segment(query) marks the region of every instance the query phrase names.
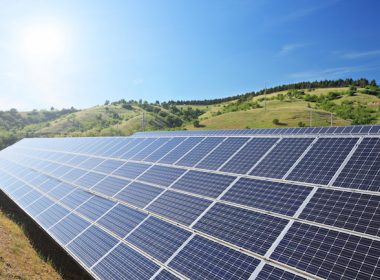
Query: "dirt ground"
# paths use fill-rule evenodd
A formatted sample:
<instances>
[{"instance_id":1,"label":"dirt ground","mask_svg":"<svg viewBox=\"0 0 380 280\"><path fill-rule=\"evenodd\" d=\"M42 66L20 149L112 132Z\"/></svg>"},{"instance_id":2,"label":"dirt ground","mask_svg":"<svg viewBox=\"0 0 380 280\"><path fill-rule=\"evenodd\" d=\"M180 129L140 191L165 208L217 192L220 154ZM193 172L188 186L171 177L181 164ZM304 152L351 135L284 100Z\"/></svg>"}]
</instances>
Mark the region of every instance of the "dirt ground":
<instances>
[{"instance_id":1,"label":"dirt ground","mask_svg":"<svg viewBox=\"0 0 380 280\"><path fill-rule=\"evenodd\" d=\"M58 279L62 279L58 272L53 269L52 265L48 262L43 260L32 246L28 239L25 235L21 227L0 211L0 280L17 279L33 280Z\"/></svg>"}]
</instances>

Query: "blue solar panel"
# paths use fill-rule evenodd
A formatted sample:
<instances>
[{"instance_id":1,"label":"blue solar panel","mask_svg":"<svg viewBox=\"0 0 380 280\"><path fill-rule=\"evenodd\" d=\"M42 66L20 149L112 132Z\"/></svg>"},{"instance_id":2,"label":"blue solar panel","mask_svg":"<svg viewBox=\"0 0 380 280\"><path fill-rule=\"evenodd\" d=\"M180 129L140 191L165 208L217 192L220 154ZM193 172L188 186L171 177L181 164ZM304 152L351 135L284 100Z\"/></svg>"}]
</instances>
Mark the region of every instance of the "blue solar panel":
<instances>
[{"instance_id":1,"label":"blue solar panel","mask_svg":"<svg viewBox=\"0 0 380 280\"><path fill-rule=\"evenodd\" d=\"M219 196L237 177L232 176L217 174L195 171L192 170L187 173L170 188L177 189L193 193L211 197L215 198Z\"/></svg>"},{"instance_id":2,"label":"blue solar panel","mask_svg":"<svg viewBox=\"0 0 380 280\"><path fill-rule=\"evenodd\" d=\"M107 199L101 197L95 196L94 196L87 201L76 209L77 212L80 213L85 216L91 220L95 221L96 220L113 207L116 203Z\"/></svg>"},{"instance_id":3,"label":"blue solar panel","mask_svg":"<svg viewBox=\"0 0 380 280\"><path fill-rule=\"evenodd\" d=\"M160 194L164 190L159 188L137 182L133 182L117 194L115 197L116 198L120 200L142 208L144 207Z\"/></svg>"},{"instance_id":4,"label":"blue solar panel","mask_svg":"<svg viewBox=\"0 0 380 280\"><path fill-rule=\"evenodd\" d=\"M380 138L367 138L362 141L347 164L333 184L333 185L341 187L375 191L377 192L380 191Z\"/></svg>"},{"instance_id":5,"label":"blue solar panel","mask_svg":"<svg viewBox=\"0 0 380 280\"><path fill-rule=\"evenodd\" d=\"M144 157L144 161L152 162L156 162L157 161L163 157L170 151L173 149L183 141L186 139L184 138L175 138L171 139L166 143L154 152L145 158Z\"/></svg>"},{"instance_id":6,"label":"blue solar panel","mask_svg":"<svg viewBox=\"0 0 380 280\"><path fill-rule=\"evenodd\" d=\"M217 280L222 279L248 279L251 274L258 264L258 260L244 254L212 241L196 235L179 253L168 265L191 279L213 279Z\"/></svg>"},{"instance_id":7,"label":"blue solar panel","mask_svg":"<svg viewBox=\"0 0 380 280\"><path fill-rule=\"evenodd\" d=\"M89 189L94 186L99 182L105 178L105 175L93 172L89 172L87 173L78 179L73 182L78 185L87 189Z\"/></svg>"},{"instance_id":8,"label":"blue solar panel","mask_svg":"<svg viewBox=\"0 0 380 280\"><path fill-rule=\"evenodd\" d=\"M183 194L167 191L162 195L148 207L148 210L158 214L166 217L172 220L182 223L186 225L190 225L211 203L211 201Z\"/></svg>"},{"instance_id":9,"label":"blue solar panel","mask_svg":"<svg viewBox=\"0 0 380 280\"><path fill-rule=\"evenodd\" d=\"M244 174L248 172L254 165L269 149L277 140L276 138L254 138L249 142L231 159L221 168L222 171L229 172Z\"/></svg>"},{"instance_id":10,"label":"blue solar panel","mask_svg":"<svg viewBox=\"0 0 380 280\"><path fill-rule=\"evenodd\" d=\"M139 139L137 140L138 144L131 149L126 152L119 157L125 159L129 159L131 158L142 150L146 148L156 140L158 138L147 138L145 139Z\"/></svg>"},{"instance_id":11,"label":"blue solar panel","mask_svg":"<svg viewBox=\"0 0 380 280\"><path fill-rule=\"evenodd\" d=\"M264 255L289 221L286 220L260 213L256 213L248 210L218 203L217 203L195 224L194 228L201 231L231 243L262 255Z\"/></svg>"},{"instance_id":12,"label":"blue solar panel","mask_svg":"<svg viewBox=\"0 0 380 280\"><path fill-rule=\"evenodd\" d=\"M79 189L77 189L70 193L66 196L61 199L61 202L70 208L74 209L92 197L93 197L93 195L89 193Z\"/></svg>"},{"instance_id":13,"label":"blue solar panel","mask_svg":"<svg viewBox=\"0 0 380 280\"><path fill-rule=\"evenodd\" d=\"M124 237L141 222L145 219L147 215L143 213L120 204L118 204L105 215L100 219L99 218L98 223L111 231L115 233L122 238Z\"/></svg>"},{"instance_id":14,"label":"blue solar panel","mask_svg":"<svg viewBox=\"0 0 380 280\"><path fill-rule=\"evenodd\" d=\"M93 187L90 189L93 191L99 192L108 196L112 196L119 192L120 191L127 185L132 181L108 176L107 177L98 183Z\"/></svg>"},{"instance_id":15,"label":"blue solar panel","mask_svg":"<svg viewBox=\"0 0 380 280\"><path fill-rule=\"evenodd\" d=\"M324 189L318 189L301 214L300 218L329 225L365 233L380 237L380 195L373 195Z\"/></svg>"},{"instance_id":16,"label":"blue solar panel","mask_svg":"<svg viewBox=\"0 0 380 280\"><path fill-rule=\"evenodd\" d=\"M150 217L131 234L126 240L130 242L150 255L163 262L167 261L172 254L182 245L191 234L190 232L178 227L153 217Z\"/></svg>"},{"instance_id":17,"label":"blue solar panel","mask_svg":"<svg viewBox=\"0 0 380 280\"><path fill-rule=\"evenodd\" d=\"M91 226L67 245L67 248L72 252L86 265L90 267L106 253L118 243L117 239L107 233L96 226Z\"/></svg>"},{"instance_id":18,"label":"blue solar panel","mask_svg":"<svg viewBox=\"0 0 380 280\"><path fill-rule=\"evenodd\" d=\"M141 160L148 156L168 141L168 138L159 138L150 145L132 157L133 160Z\"/></svg>"},{"instance_id":19,"label":"blue solar panel","mask_svg":"<svg viewBox=\"0 0 380 280\"><path fill-rule=\"evenodd\" d=\"M196 165L197 168L202 168L212 170L216 170L229 158L245 143L250 139L248 138L239 137L235 137L233 138L228 138L222 143L212 152L209 155Z\"/></svg>"},{"instance_id":20,"label":"blue solar panel","mask_svg":"<svg viewBox=\"0 0 380 280\"><path fill-rule=\"evenodd\" d=\"M139 180L141 180L146 182L155 184L166 187L170 185L179 177L183 174L186 170L178 168L174 168L163 166L154 166L151 168L139 177Z\"/></svg>"},{"instance_id":21,"label":"blue solar panel","mask_svg":"<svg viewBox=\"0 0 380 280\"><path fill-rule=\"evenodd\" d=\"M265 265L255 279L258 280L276 280L280 279L285 280L306 280L306 278L300 276L292 273L270 265Z\"/></svg>"},{"instance_id":22,"label":"blue solar panel","mask_svg":"<svg viewBox=\"0 0 380 280\"><path fill-rule=\"evenodd\" d=\"M299 181L327 185L332 178L354 146L358 139L356 138L320 138L313 146L310 150L287 177L286 179L289 180Z\"/></svg>"},{"instance_id":23,"label":"blue solar panel","mask_svg":"<svg viewBox=\"0 0 380 280\"><path fill-rule=\"evenodd\" d=\"M163 270L153 279L158 280L179 280L181 279L177 277L171 273L166 270Z\"/></svg>"},{"instance_id":24,"label":"blue solar panel","mask_svg":"<svg viewBox=\"0 0 380 280\"><path fill-rule=\"evenodd\" d=\"M73 239L84 230L91 225L91 224L82 218L74 214L70 214L54 225L49 229L49 231L52 235L56 237L58 241L65 245Z\"/></svg>"},{"instance_id":25,"label":"blue solar panel","mask_svg":"<svg viewBox=\"0 0 380 280\"><path fill-rule=\"evenodd\" d=\"M113 172L117 169L122 165L125 163L123 161L115 160L106 160L94 168L95 171L101 172L107 174L109 174Z\"/></svg>"},{"instance_id":26,"label":"blue solar panel","mask_svg":"<svg viewBox=\"0 0 380 280\"><path fill-rule=\"evenodd\" d=\"M202 158L212 150L226 138L218 137L208 137L203 140L203 141L177 162L176 161L176 165L185 166L191 167L196 165Z\"/></svg>"},{"instance_id":27,"label":"blue solar panel","mask_svg":"<svg viewBox=\"0 0 380 280\"><path fill-rule=\"evenodd\" d=\"M113 173L115 175L131 179L134 179L143 173L146 169L150 167L150 165L146 164L135 163L131 162L127 162Z\"/></svg>"},{"instance_id":28,"label":"blue solar panel","mask_svg":"<svg viewBox=\"0 0 380 280\"><path fill-rule=\"evenodd\" d=\"M312 188L301 186L268 181L257 180L245 178L242 178L232 186L232 187L221 199L223 200L253 207L286 215L293 216L303 202L311 191Z\"/></svg>"},{"instance_id":29,"label":"blue solar panel","mask_svg":"<svg viewBox=\"0 0 380 280\"><path fill-rule=\"evenodd\" d=\"M158 161L161 163L165 163L170 164L174 163L178 160L195 146L203 140L205 138L199 137L192 137L185 140L179 145L172 150L166 155L163 158Z\"/></svg>"},{"instance_id":30,"label":"blue solar panel","mask_svg":"<svg viewBox=\"0 0 380 280\"><path fill-rule=\"evenodd\" d=\"M94 266L93 270L97 276L103 279L131 279L142 280L149 279L159 270L159 266L139 253L135 251L126 245L121 243L115 248L103 259L99 263Z\"/></svg>"},{"instance_id":31,"label":"blue solar panel","mask_svg":"<svg viewBox=\"0 0 380 280\"><path fill-rule=\"evenodd\" d=\"M44 211L39 214L36 218L45 228L49 228L50 227L61 220L63 218L70 213L67 209L57 204L55 204L48 208Z\"/></svg>"},{"instance_id":32,"label":"blue solar panel","mask_svg":"<svg viewBox=\"0 0 380 280\"><path fill-rule=\"evenodd\" d=\"M282 139L280 143L256 166L250 174L252 175L265 177L276 178L282 178L290 168L296 161L311 143L313 140L313 138L285 138L287 139Z\"/></svg>"},{"instance_id":33,"label":"blue solar panel","mask_svg":"<svg viewBox=\"0 0 380 280\"><path fill-rule=\"evenodd\" d=\"M379 279L380 269L377 265L379 260L380 248L380 241L377 241L340 232L305 224L295 222L272 254L271 259L279 261L323 278L328 279Z\"/></svg>"},{"instance_id":34,"label":"blue solar panel","mask_svg":"<svg viewBox=\"0 0 380 280\"><path fill-rule=\"evenodd\" d=\"M354 126L343 128L292 128L245 130L161 132L147 133L142 137L25 139L0 153L0 189L45 230L95 278L106 279L118 278L139 279L287 279L298 280L318 277L332 279L380 279L378 257L380 253L379 228L380 210L378 167L379 126ZM307 183L332 184L335 188L312 186Z\"/></svg>"}]
</instances>

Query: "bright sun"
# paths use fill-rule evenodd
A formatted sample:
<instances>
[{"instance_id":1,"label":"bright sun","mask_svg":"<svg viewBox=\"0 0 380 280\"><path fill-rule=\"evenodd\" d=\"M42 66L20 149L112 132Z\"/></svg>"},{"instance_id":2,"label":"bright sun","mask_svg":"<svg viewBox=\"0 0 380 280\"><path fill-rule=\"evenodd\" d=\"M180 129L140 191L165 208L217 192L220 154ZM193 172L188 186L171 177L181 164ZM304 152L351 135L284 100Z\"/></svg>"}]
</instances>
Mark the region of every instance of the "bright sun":
<instances>
[{"instance_id":1,"label":"bright sun","mask_svg":"<svg viewBox=\"0 0 380 280\"><path fill-rule=\"evenodd\" d=\"M56 26L50 25L42 24L40 25L34 25L27 27L24 31L22 35L21 50L22 54L26 56L27 59L35 61L45 62L49 62L53 61L58 58L64 53L65 49L65 45L66 41L64 32Z\"/></svg>"}]
</instances>

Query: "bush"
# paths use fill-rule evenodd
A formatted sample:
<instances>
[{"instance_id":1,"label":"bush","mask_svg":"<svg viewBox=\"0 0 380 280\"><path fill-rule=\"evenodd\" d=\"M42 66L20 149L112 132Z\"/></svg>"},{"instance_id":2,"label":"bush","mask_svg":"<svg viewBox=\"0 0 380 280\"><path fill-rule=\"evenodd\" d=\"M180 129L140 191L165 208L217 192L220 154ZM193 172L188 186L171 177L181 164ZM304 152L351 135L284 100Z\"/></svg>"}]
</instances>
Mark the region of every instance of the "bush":
<instances>
[{"instance_id":1,"label":"bush","mask_svg":"<svg viewBox=\"0 0 380 280\"><path fill-rule=\"evenodd\" d=\"M301 121L299 123L298 121L298 126L300 127L304 127L307 125Z\"/></svg>"},{"instance_id":2,"label":"bush","mask_svg":"<svg viewBox=\"0 0 380 280\"><path fill-rule=\"evenodd\" d=\"M194 120L193 122L193 126L196 127L200 127L200 123L199 120Z\"/></svg>"},{"instance_id":3,"label":"bush","mask_svg":"<svg viewBox=\"0 0 380 280\"><path fill-rule=\"evenodd\" d=\"M279 125L280 123L279 119L276 118L272 120L272 123L276 125Z\"/></svg>"}]
</instances>

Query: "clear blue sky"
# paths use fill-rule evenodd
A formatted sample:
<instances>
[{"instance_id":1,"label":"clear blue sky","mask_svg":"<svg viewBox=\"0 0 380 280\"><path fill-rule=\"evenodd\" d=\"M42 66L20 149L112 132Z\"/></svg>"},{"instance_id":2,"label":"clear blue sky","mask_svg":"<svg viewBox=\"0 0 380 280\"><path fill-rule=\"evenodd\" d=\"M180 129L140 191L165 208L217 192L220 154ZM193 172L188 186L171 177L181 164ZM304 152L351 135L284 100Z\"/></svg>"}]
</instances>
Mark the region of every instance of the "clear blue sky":
<instances>
[{"instance_id":1,"label":"clear blue sky","mask_svg":"<svg viewBox=\"0 0 380 280\"><path fill-rule=\"evenodd\" d=\"M0 0L0 110L15 107L21 110L54 106L58 108L74 106L80 108L101 104L106 100L133 99L159 100L182 99L205 99L229 96L276 85L306 80L366 77L380 81L380 0L306 1L282 1L278 0L244 1L173 1L156 0L146 1L87 0L42 1Z\"/></svg>"}]
</instances>

